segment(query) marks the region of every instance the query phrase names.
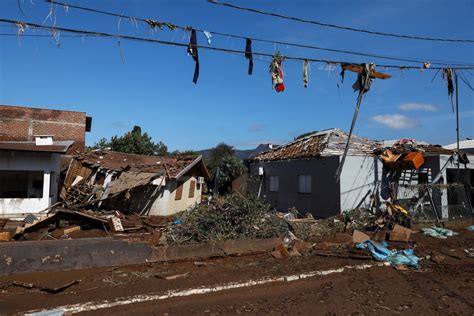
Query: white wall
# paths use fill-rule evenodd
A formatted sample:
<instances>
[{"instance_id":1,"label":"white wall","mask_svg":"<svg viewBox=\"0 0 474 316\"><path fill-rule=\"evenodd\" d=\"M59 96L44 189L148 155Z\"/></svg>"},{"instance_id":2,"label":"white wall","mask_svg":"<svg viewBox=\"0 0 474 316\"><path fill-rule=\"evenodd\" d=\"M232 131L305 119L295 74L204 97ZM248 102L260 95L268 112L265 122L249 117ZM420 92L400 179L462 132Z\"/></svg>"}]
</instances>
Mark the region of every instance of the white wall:
<instances>
[{"instance_id":1,"label":"white wall","mask_svg":"<svg viewBox=\"0 0 474 316\"><path fill-rule=\"evenodd\" d=\"M376 178L381 179L382 168L382 164L372 156L347 156L340 179L340 200L341 212L353 209L357 206L369 190L374 191ZM363 201L362 207L367 207L370 202L370 196ZM378 165L377 170L376 169L376 164ZM378 177L376 175L378 171Z\"/></svg>"},{"instance_id":2,"label":"white wall","mask_svg":"<svg viewBox=\"0 0 474 316\"><path fill-rule=\"evenodd\" d=\"M174 214L185 210L189 207L201 202L202 185L199 186L199 191L196 185L194 193L194 197L190 199L189 194L191 181L195 181L197 183L196 177L182 177L179 181L184 181L182 195L180 200L175 200L176 190L176 180L172 179L168 181L163 191L155 201L152 206L150 210L149 215L153 215L166 216Z\"/></svg>"},{"instance_id":3,"label":"white wall","mask_svg":"<svg viewBox=\"0 0 474 316\"><path fill-rule=\"evenodd\" d=\"M42 198L10 198L0 199L0 217L16 217L20 218L29 213L36 213L48 207L57 200L57 185L60 163L59 158L60 154L44 153L21 152L7 151L0 151L0 170L44 171L43 182L43 194ZM50 178L52 173L53 179Z\"/></svg>"}]
</instances>

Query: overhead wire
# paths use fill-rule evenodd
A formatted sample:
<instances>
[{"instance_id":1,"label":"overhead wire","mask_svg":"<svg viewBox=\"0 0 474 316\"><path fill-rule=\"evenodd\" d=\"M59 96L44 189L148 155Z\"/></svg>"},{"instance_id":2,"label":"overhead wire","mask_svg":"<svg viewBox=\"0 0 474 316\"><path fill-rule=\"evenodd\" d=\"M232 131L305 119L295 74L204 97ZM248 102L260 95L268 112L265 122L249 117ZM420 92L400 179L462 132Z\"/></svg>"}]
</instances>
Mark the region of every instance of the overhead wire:
<instances>
[{"instance_id":1,"label":"overhead wire","mask_svg":"<svg viewBox=\"0 0 474 316\"><path fill-rule=\"evenodd\" d=\"M48 30L54 33L59 31L62 32L87 35L99 37L104 37L118 39L123 39L142 42L155 43L166 45L184 47L188 47L189 44L170 41L119 34L113 34L104 32L83 30L79 29L74 29L55 26L49 26L35 23L6 19L0 19L0 22L12 24L19 26L23 28L27 27ZM284 56L284 59L289 60L307 61L312 62L335 64L359 64L361 63L346 61L304 57L296 56ZM221 52L245 54L245 50L230 49L210 46L200 45L195 46L201 49ZM378 66L387 68L408 69L421 69L421 67L405 65L391 65L377 64ZM252 52L253 55L260 56L273 57L275 54L260 52ZM474 66L463 66L461 67L452 67L455 69L474 69ZM436 70L442 69L446 67L431 67L427 69ZM19 34L17 35L21 37L23 35Z\"/></svg>"},{"instance_id":2,"label":"overhead wire","mask_svg":"<svg viewBox=\"0 0 474 316\"><path fill-rule=\"evenodd\" d=\"M245 39L249 38L253 41L301 48L308 49L331 52L346 54L389 60L408 62L419 63L429 62L433 65L471 66L474 66L473 64L458 62L450 62L444 61L438 62L434 60L431 62L430 58L425 59L415 58L403 58L370 53L339 49L310 45L274 40L232 34L210 30L206 30L193 27L196 31L201 32L208 31L214 35L224 36L232 38ZM153 25L153 22L157 22L163 26L169 25L176 28L183 30L189 29L189 26L180 26L173 23L159 22L156 20L133 16L107 11L76 5L54 0L45 0L45 2L62 6L69 9L73 9L105 15L133 21L139 21L147 24L148 25Z\"/></svg>"},{"instance_id":3,"label":"overhead wire","mask_svg":"<svg viewBox=\"0 0 474 316\"><path fill-rule=\"evenodd\" d=\"M446 42L469 43L474 43L474 40L468 39L437 38L421 36L399 34L393 33L388 33L350 27L327 23L322 22L314 20L303 19L303 18L289 16L277 13L269 12L252 8L244 7L228 3L220 2L216 0L208 0L208 3L227 7L239 10L251 12L263 15L271 16L303 23L311 24L348 31L364 33L375 35L392 37L416 40L433 41Z\"/></svg>"}]
</instances>

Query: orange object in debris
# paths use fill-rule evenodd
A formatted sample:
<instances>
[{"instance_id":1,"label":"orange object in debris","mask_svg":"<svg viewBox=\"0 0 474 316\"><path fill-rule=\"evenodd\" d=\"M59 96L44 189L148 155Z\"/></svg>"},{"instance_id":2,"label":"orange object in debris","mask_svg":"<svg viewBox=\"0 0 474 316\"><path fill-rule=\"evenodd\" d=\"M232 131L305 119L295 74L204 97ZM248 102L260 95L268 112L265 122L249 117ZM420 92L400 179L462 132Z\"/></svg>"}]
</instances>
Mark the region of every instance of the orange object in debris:
<instances>
[{"instance_id":1,"label":"orange object in debris","mask_svg":"<svg viewBox=\"0 0 474 316\"><path fill-rule=\"evenodd\" d=\"M423 153L419 151L411 152L404 154L394 154L388 149L379 157L384 161L387 168L394 170L401 170L414 169L418 170L424 163L424 158Z\"/></svg>"},{"instance_id":2,"label":"orange object in debris","mask_svg":"<svg viewBox=\"0 0 474 316\"><path fill-rule=\"evenodd\" d=\"M416 169L418 170L424 163L424 158L422 152L410 152L402 160L405 167L404 169Z\"/></svg>"}]
</instances>

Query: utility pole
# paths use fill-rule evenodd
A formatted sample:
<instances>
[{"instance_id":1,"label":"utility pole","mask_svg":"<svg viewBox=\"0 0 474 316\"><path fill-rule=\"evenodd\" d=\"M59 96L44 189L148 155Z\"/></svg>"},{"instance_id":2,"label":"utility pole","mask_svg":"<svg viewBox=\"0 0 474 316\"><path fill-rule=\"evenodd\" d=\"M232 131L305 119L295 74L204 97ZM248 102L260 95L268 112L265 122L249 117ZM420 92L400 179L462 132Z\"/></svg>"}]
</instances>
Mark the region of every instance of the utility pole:
<instances>
[{"instance_id":1,"label":"utility pole","mask_svg":"<svg viewBox=\"0 0 474 316\"><path fill-rule=\"evenodd\" d=\"M459 112L458 85L458 77L457 70L454 71L455 79L456 99L456 123L457 143L457 168L459 171L460 165L459 146Z\"/></svg>"}]
</instances>

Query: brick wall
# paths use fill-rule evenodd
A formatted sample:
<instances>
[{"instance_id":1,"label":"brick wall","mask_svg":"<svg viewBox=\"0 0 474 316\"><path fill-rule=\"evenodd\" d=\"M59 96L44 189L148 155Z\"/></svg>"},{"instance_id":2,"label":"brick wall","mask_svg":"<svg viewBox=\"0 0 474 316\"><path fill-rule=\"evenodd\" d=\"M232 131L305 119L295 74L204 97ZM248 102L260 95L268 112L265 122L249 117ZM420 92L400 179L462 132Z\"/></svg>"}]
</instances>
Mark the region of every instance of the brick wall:
<instances>
[{"instance_id":1,"label":"brick wall","mask_svg":"<svg viewBox=\"0 0 474 316\"><path fill-rule=\"evenodd\" d=\"M76 151L83 152L85 148L85 137L86 113L82 112L42 109L14 106L0 105L0 141L34 141L34 135L52 135L54 140L71 140L75 141L74 145L69 149L68 153L72 154Z\"/></svg>"}]
</instances>

